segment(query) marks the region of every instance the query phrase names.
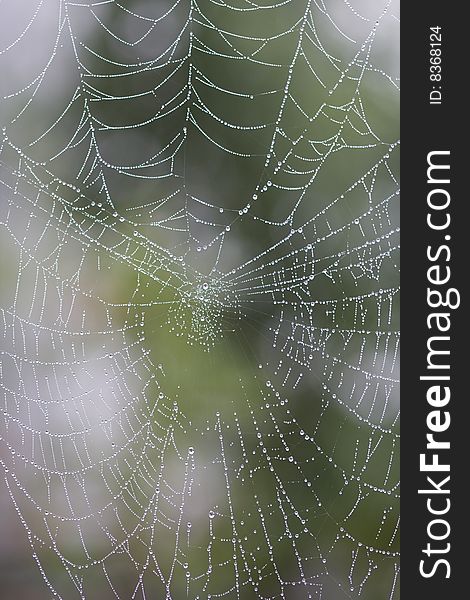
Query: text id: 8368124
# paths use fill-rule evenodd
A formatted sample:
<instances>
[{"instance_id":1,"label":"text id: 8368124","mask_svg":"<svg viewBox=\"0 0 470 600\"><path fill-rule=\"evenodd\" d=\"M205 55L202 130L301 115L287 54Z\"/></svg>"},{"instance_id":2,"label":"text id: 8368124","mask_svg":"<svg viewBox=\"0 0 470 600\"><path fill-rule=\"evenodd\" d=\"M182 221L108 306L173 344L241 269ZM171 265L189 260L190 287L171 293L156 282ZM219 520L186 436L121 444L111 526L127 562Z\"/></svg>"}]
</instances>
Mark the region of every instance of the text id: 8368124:
<instances>
[{"instance_id":1,"label":"text id: 8368124","mask_svg":"<svg viewBox=\"0 0 470 600\"><path fill-rule=\"evenodd\" d=\"M432 105L440 105L442 101L442 27L438 26L431 26L429 29L429 80L431 84L431 88L429 94L429 103Z\"/></svg>"}]
</instances>

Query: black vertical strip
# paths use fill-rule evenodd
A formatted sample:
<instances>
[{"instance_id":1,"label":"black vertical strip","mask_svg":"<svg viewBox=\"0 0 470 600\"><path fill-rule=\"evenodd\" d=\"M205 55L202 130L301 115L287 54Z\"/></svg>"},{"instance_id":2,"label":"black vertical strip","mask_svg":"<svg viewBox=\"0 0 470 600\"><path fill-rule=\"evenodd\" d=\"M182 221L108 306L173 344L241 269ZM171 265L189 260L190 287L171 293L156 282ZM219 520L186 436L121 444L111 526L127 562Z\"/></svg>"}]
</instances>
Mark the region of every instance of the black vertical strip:
<instances>
[{"instance_id":1,"label":"black vertical strip","mask_svg":"<svg viewBox=\"0 0 470 600\"><path fill-rule=\"evenodd\" d=\"M401 465L402 495L401 561L403 598L445 599L462 597L467 587L464 577L467 571L470 502L466 484L469 479L470 435L466 408L470 401L466 381L470 376L470 333L466 286L470 271L468 267L470 232L470 198L464 182L469 168L464 164L469 153L466 142L470 132L467 116L470 107L464 90L468 83L468 44L470 30L465 31L467 5L429 0L424 3L409 2L402 5L401 47L402 213L402 318L401 387L402 427ZM457 288L461 296L461 306L455 309L443 306L433 309L427 303L427 288L440 290L444 296L450 288ZM450 442L450 449L434 450L426 449L428 428L427 418L434 419L431 424L444 423L446 410L450 413L451 423L448 429L434 435L435 440ZM428 152L449 150L451 155L433 158L436 163L450 164L450 171L433 171L438 178L450 177L450 184L432 184L427 181ZM439 408L439 414L429 417L431 411L438 410L427 402L427 389L438 384L450 386L450 403ZM451 336L449 341L435 341L435 348L450 349L450 355L441 355L435 362L450 364L450 369L428 369L428 343L430 336ZM433 188L446 190L451 196L450 206L443 211L430 210L427 195ZM437 453L439 464L450 464L450 472L422 472L419 461L421 453L426 453L428 464ZM446 265L450 270L450 282L432 286L428 279L428 268L439 264L439 270L431 271L431 276L447 274ZM428 316L435 312L445 313L452 324L448 332L439 332L436 319ZM443 223L448 212L451 219L449 228L434 231L427 223L428 212L435 221ZM450 375L450 382L420 381L420 376ZM444 247L435 262L427 258L427 248L434 257L439 248L447 246L451 251L450 259ZM445 538L447 528L444 522L430 523L437 518L449 523L451 533ZM445 193L436 192L432 199L444 202ZM437 516L428 510L444 511L449 499L449 511ZM420 560L424 572L431 576L427 578L420 573ZM419 494L419 489L437 492ZM428 531L443 540L433 540ZM444 316L439 322L443 326L448 318ZM430 59L439 55L442 61ZM442 483L449 474L450 482ZM452 301L458 296L451 293Z\"/></svg>"}]
</instances>

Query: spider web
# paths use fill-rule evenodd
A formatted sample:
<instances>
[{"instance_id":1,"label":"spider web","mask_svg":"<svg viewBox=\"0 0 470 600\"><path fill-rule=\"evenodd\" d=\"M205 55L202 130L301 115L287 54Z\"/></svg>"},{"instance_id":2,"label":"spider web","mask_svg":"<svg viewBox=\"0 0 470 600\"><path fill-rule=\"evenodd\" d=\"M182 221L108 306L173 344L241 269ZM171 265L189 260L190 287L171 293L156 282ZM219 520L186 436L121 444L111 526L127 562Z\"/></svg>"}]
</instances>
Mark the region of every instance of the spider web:
<instances>
[{"instance_id":1,"label":"spider web","mask_svg":"<svg viewBox=\"0 0 470 600\"><path fill-rule=\"evenodd\" d=\"M31 551L50 594L62 598L249 598L319 599L398 597L398 286L398 174L396 41L397 7L389 2L202 0L73 2L42 0L26 3L2 2L2 139L0 148L2 249L5 258L1 303L2 337L0 381L3 407L1 447L6 486L26 531Z\"/></svg>"}]
</instances>

